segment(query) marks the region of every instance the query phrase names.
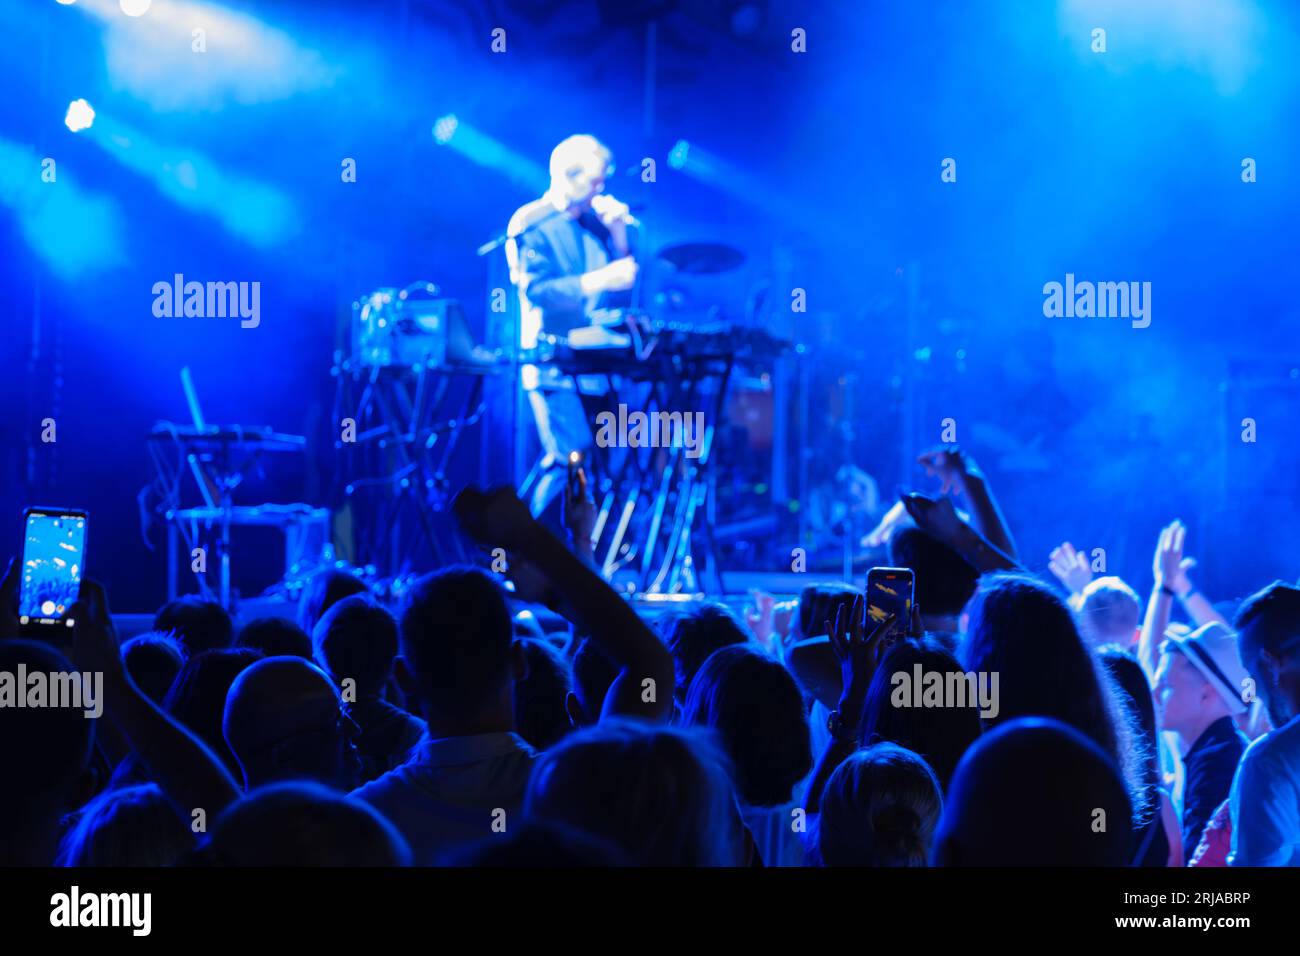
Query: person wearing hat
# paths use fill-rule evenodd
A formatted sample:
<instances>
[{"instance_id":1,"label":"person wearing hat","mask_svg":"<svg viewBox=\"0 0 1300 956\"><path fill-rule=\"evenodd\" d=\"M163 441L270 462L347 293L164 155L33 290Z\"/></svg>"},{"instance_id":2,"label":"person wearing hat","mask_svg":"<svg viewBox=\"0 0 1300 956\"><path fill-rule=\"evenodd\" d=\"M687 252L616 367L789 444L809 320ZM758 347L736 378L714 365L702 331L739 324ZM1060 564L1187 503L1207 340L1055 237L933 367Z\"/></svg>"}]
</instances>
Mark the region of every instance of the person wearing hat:
<instances>
[{"instance_id":1,"label":"person wearing hat","mask_svg":"<svg viewBox=\"0 0 1300 956\"><path fill-rule=\"evenodd\" d=\"M1221 803L1228 797L1236 769L1248 742L1232 718L1248 709L1242 698L1244 683L1249 678L1239 659L1236 635L1221 623L1211 622L1186 635L1169 630L1159 649L1159 660L1155 676L1154 696L1160 729L1173 733L1184 767L1182 825L1183 859L1192 859L1205 826Z\"/></svg>"}]
</instances>

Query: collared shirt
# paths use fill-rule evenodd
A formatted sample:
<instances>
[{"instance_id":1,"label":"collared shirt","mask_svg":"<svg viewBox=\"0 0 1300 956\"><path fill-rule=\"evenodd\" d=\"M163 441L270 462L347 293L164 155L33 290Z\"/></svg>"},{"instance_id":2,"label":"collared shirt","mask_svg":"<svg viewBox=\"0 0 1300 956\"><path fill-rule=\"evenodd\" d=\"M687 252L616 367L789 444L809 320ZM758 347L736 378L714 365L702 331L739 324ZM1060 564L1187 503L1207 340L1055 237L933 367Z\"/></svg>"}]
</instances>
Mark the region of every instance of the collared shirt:
<instances>
[{"instance_id":1,"label":"collared shirt","mask_svg":"<svg viewBox=\"0 0 1300 956\"><path fill-rule=\"evenodd\" d=\"M360 734L353 742L362 761L362 782L368 782L406 762L413 747L417 745L425 733L425 722L379 697L367 697L344 706L348 714L360 729Z\"/></svg>"},{"instance_id":2,"label":"collared shirt","mask_svg":"<svg viewBox=\"0 0 1300 956\"><path fill-rule=\"evenodd\" d=\"M1185 860L1192 860L1207 824L1220 804L1228 797L1239 762L1249 743L1231 717L1224 716L1210 724L1197 739L1183 759L1184 769L1182 836Z\"/></svg>"},{"instance_id":3,"label":"collared shirt","mask_svg":"<svg viewBox=\"0 0 1300 956\"><path fill-rule=\"evenodd\" d=\"M1231 790L1232 854L1228 861L1230 866L1300 866L1300 716L1254 741L1243 756Z\"/></svg>"},{"instance_id":4,"label":"collared shirt","mask_svg":"<svg viewBox=\"0 0 1300 956\"><path fill-rule=\"evenodd\" d=\"M578 217L557 213L556 206L547 195L519 209L512 218L507 232L520 237L507 245L507 254L513 280L521 292L521 344L526 348L534 347L539 332L562 336L575 328L589 324L589 313L595 308L611 308L626 305L630 298L627 292L586 295L581 290L581 275L605 265L615 257L609 232L592 210L586 210Z\"/></svg>"},{"instance_id":5,"label":"collared shirt","mask_svg":"<svg viewBox=\"0 0 1300 956\"><path fill-rule=\"evenodd\" d=\"M515 733L492 733L468 736L421 740L405 764L352 792L387 817L408 840L417 865L433 865L448 851L492 836L494 823L512 826L518 822L526 789L537 752Z\"/></svg>"}]
</instances>

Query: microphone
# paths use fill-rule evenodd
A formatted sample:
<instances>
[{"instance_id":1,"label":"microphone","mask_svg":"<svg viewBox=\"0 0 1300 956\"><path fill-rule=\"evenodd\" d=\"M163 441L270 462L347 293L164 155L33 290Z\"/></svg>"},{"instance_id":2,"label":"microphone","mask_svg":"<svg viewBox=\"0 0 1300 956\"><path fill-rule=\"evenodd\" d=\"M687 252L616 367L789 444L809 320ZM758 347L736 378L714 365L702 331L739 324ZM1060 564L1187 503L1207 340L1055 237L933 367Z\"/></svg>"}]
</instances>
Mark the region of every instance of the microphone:
<instances>
[{"instance_id":1,"label":"microphone","mask_svg":"<svg viewBox=\"0 0 1300 956\"><path fill-rule=\"evenodd\" d=\"M641 228L642 223L636 216L631 213L629 205L629 211L623 214L619 217L625 225L634 228ZM601 199L617 203L621 202L610 195L602 193L593 198L591 205L593 210L600 214Z\"/></svg>"}]
</instances>

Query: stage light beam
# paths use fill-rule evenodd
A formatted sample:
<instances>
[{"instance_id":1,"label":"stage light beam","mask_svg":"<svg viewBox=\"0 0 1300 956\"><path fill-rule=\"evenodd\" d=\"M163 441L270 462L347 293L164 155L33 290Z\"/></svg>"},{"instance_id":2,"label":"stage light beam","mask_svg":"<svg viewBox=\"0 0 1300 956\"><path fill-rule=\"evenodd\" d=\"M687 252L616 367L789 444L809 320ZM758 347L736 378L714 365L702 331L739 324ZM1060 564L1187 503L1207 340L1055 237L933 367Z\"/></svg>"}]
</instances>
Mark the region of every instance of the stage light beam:
<instances>
[{"instance_id":1,"label":"stage light beam","mask_svg":"<svg viewBox=\"0 0 1300 956\"><path fill-rule=\"evenodd\" d=\"M453 114L446 114L437 120L432 129L433 138L438 145L448 147L470 159L478 165L498 171L514 182L530 190L540 192L549 187L549 174L545 168L514 151L498 140L484 133Z\"/></svg>"}]
</instances>

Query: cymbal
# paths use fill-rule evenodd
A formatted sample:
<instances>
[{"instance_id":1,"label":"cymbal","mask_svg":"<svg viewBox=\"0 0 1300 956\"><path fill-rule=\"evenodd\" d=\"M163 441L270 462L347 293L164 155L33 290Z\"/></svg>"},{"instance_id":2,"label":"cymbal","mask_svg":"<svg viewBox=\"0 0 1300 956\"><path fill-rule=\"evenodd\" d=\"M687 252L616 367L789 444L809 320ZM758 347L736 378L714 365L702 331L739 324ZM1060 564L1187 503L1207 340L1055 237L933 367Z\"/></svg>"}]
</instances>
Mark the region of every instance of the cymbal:
<instances>
[{"instance_id":1,"label":"cymbal","mask_svg":"<svg viewBox=\"0 0 1300 956\"><path fill-rule=\"evenodd\" d=\"M711 242L687 242L668 246L660 250L657 257L672 265L677 271L690 274L717 274L735 269L745 261L745 254L738 249L725 243Z\"/></svg>"}]
</instances>

